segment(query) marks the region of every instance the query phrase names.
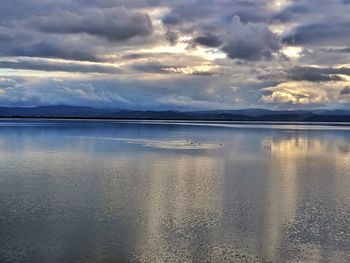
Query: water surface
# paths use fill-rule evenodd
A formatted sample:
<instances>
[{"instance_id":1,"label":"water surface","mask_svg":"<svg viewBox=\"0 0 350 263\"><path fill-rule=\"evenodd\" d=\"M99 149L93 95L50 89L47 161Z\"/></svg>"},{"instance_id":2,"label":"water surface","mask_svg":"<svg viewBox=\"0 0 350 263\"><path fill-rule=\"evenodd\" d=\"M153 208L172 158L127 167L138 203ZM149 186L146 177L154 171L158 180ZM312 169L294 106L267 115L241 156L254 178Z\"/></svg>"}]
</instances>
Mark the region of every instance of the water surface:
<instances>
[{"instance_id":1,"label":"water surface","mask_svg":"<svg viewBox=\"0 0 350 263\"><path fill-rule=\"evenodd\" d=\"M84 263L97 262L350 262L350 131L348 127L336 126L279 125L271 124L258 125L198 123L90 121L39 120L2 120L0 124L0 262L80 262Z\"/></svg>"}]
</instances>

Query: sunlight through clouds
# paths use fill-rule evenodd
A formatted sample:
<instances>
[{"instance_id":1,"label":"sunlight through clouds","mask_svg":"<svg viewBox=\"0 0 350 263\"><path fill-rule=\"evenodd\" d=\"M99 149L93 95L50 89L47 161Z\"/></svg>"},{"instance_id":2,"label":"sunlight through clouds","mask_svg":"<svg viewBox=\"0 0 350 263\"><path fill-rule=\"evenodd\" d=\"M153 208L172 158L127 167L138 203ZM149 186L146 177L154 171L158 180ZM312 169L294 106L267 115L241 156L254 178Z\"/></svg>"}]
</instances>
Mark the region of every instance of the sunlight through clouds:
<instances>
[{"instance_id":1,"label":"sunlight through clouds","mask_svg":"<svg viewBox=\"0 0 350 263\"><path fill-rule=\"evenodd\" d=\"M19 98L15 105L32 105L31 99L24 97L23 90L46 91L40 97L52 97L56 89L67 91L61 102L68 105L79 105L80 101L71 96L76 86L89 83L98 88L116 94L116 98L128 88L128 105L120 104L120 100L107 99L99 101L99 107L138 107L143 104L142 97L147 97L147 107L154 109L167 107L161 102L170 97L184 96L193 100L209 101L213 105L228 107L233 109L256 107L267 108L271 106L283 108L287 105L314 107L332 107L339 101L339 107L346 107L344 96L339 96L339 91L349 85L350 77L349 25L348 20L350 5L345 2L306 1L278 0L274 1L256 0L248 5L241 1L182 1L115 0L97 1L30 1L14 0L11 5L0 2L0 75L16 82L21 79L21 90L17 84L12 86L11 95L4 89L3 94L12 99L0 101L2 105L9 106ZM53 87L41 88L56 77L62 81ZM182 101L179 105L169 104L168 109L182 108ZM233 92L231 88L237 86L241 89ZM43 98L40 103L48 102Z\"/></svg>"}]
</instances>

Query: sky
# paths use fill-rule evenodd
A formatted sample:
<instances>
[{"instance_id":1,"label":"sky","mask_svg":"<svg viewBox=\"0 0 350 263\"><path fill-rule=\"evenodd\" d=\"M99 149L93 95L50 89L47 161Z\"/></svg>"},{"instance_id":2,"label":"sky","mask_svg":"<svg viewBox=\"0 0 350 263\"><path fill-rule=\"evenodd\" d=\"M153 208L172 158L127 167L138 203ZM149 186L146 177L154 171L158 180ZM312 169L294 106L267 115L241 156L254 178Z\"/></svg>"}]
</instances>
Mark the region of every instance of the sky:
<instances>
[{"instance_id":1,"label":"sky","mask_svg":"<svg viewBox=\"0 0 350 263\"><path fill-rule=\"evenodd\" d=\"M201 110L255 108L281 109L350 108L350 0L164 0L0 0L0 106L69 105L142 110Z\"/></svg>"}]
</instances>

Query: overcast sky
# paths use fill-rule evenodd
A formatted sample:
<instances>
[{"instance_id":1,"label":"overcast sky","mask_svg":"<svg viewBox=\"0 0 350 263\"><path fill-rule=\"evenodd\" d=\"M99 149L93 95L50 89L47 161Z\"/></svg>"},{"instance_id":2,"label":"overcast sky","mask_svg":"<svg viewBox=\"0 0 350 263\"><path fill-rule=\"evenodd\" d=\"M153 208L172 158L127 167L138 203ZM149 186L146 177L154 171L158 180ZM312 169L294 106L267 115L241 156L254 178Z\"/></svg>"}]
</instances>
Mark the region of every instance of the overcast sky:
<instances>
[{"instance_id":1,"label":"overcast sky","mask_svg":"<svg viewBox=\"0 0 350 263\"><path fill-rule=\"evenodd\" d=\"M2 0L0 4L0 106L75 105L136 109L173 109L180 110L258 108L284 109L327 108L350 108L350 0L185 0Z\"/></svg>"}]
</instances>

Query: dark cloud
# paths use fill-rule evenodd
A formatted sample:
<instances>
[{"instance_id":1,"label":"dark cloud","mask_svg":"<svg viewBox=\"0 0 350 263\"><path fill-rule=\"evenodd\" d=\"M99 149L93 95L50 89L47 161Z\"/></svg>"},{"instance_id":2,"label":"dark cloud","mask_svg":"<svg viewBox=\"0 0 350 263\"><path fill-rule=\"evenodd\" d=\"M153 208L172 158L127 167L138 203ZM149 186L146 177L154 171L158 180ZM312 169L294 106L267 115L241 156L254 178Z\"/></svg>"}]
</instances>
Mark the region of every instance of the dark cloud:
<instances>
[{"instance_id":1,"label":"dark cloud","mask_svg":"<svg viewBox=\"0 0 350 263\"><path fill-rule=\"evenodd\" d=\"M317 47L309 46L305 48L300 52L300 56L298 60L300 66L305 65L316 65L319 67L333 67L337 65L344 65L348 64L349 60L350 53L346 53L346 48L342 47L337 48L331 47L327 47L327 45L324 47Z\"/></svg>"},{"instance_id":2,"label":"dark cloud","mask_svg":"<svg viewBox=\"0 0 350 263\"><path fill-rule=\"evenodd\" d=\"M156 40L153 36L153 24L147 13L122 7L130 4L120 1L120 6L115 6L116 1L75 1L67 0L54 4L50 1L43 0L31 1L20 1L14 0L14 4L17 4L17 8L26 7L28 12L26 18L24 13L19 11L5 3L0 2L0 56L23 56L43 58L57 58L69 60L100 62L108 60L106 55L116 52L124 46L146 45ZM12 17L6 17L5 11L12 13ZM142 5L147 6L148 2L157 2L155 1L143 1ZM101 6L107 5L114 3L109 9ZM136 7L138 1L132 1Z\"/></svg>"},{"instance_id":3,"label":"dark cloud","mask_svg":"<svg viewBox=\"0 0 350 263\"><path fill-rule=\"evenodd\" d=\"M286 44L295 45L311 44L320 45L328 44L339 45L348 44L350 39L350 21L345 23L329 24L322 23L318 24L314 24L302 25L295 28L290 32L288 32L282 41Z\"/></svg>"},{"instance_id":4,"label":"dark cloud","mask_svg":"<svg viewBox=\"0 0 350 263\"><path fill-rule=\"evenodd\" d=\"M173 67L173 65L164 65L160 63L156 62L149 62L145 63L140 63L133 65L132 64L132 69L136 71L149 73L153 73L162 74L167 73L164 69L164 68L169 67Z\"/></svg>"},{"instance_id":5,"label":"dark cloud","mask_svg":"<svg viewBox=\"0 0 350 263\"><path fill-rule=\"evenodd\" d=\"M257 12L251 12L253 11L249 9L247 10L243 10L235 11L231 14L225 17L225 20L229 22L230 21L231 21L233 17L238 16L243 23L247 23L252 22L254 23L267 22L269 18L268 19L268 15L264 9L265 8L261 8L257 7Z\"/></svg>"},{"instance_id":6,"label":"dark cloud","mask_svg":"<svg viewBox=\"0 0 350 263\"><path fill-rule=\"evenodd\" d=\"M303 66L299 67L287 68L282 71L275 70L273 73L258 75L257 79L264 81L268 80L272 80L274 79L280 83L291 81L295 81L320 82L332 82L347 81L342 75L350 76L350 68L344 67L337 68L327 67L317 67Z\"/></svg>"},{"instance_id":7,"label":"dark cloud","mask_svg":"<svg viewBox=\"0 0 350 263\"><path fill-rule=\"evenodd\" d=\"M166 34L166 38L169 42L172 45L176 45L178 41L179 37L178 33L173 31L167 31Z\"/></svg>"},{"instance_id":8,"label":"dark cloud","mask_svg":"<svg viewBox=\"0 0 350 263\"><path fill-rule=\"evenodd\" d=\"M59 1L37 0L26 0L0 1L0 70L24 76L29 82L0 78L0 104L17 105L24 103L31 105L50 103L99 106L121 105L127 108L137 107L157 109L170 107L235 107L240 103L240 107L262 106L260 88L280 85L280 89L289 87L287 82L300 81L298 89L307 89L303 86L320 87L315 96L321 100L326 89L333 89L329 100L340 96L339 92L343 87L344 75L350 76L349 68L339 66L348 64L350 57L349 0L330 1L326 0L300 0L282 1L278 6L275 1L261 0L178 0L174 1L156 0L67 0ZM305 95L291 93L297 101L308 100ZM63 76L60 82L40 80L56 76ZM21 70L36 70L42 73L22 72ZM264 91L264 96L272 96L272 91ZM290 49L289 45L296 45L297 49ZM80 73L107 73L103 74L84 74Z\"/></svg>"},{"instance_id":9,"label":"dark cloud","mask_svg":"<svg viewBox=\"0 0 350 263\"><path fill-rule=\"evenodd\" d=\"M143 8L159 6L163 0L64 0L71 3L70 5L72 6L76 5L76 2L78 2L78 6L82 4L84 5L88 5L94 7L110 8L123 6L129 8Z\"/></svg>"},{"instance_id":10,"label":"dark cloud","mask_svg":"<svg viewBox=\"0 0 350 263\"><path fill-rule=\"evenodd\" d=\"M287 75L287 79L298 81L320 82L331 81L343 81L343 78L337 75L335 75L337 71L336 69L324 69L308 67L298 67L289 71Z\"/></svg>"},{"instance_id":11,"label":"dark cloud","mask_svg":"<svg viewBox=\"0 0 350 263\"><path fill-rule=\"evenodd\" d=\"M245 24L241 23L239 17L234 17L231 26L229 33L224 41L223 51L227 54L229 58L233 59L256 60L267 59L271 58L272 53L278 51L280 47L280 44L278 36L272 32L269 28L262 24L256 23L251 23Z\"/></svg>"},{"instance_id":12,"label":"dark cloud","mask_svg":"<svg viewBox=\"0 0 350 263\"><path fill-rule=\"evenodd\" d=\"M0 38L0 56L21 56L26 57L49 58L56 58L70 60L100 62L105 61L99 48L96 48L94 43L90 41L85 41L85 39L65 37L55 36L50 35L42 39L35 34L24 36L18 31L17 35L7 41L2 41Z\"/></svg>"},{"instance_id":13,"label":"dark cloud","mask_svg":"<svg viewBox=\"0 0 350 263\"><path fill-rule=\"evenodd\" d=\"M133 70L145 73L164 74L177 74L181 75L198 76L209 76L216 75L219 73L213 70L201 70L195 67L188 66L186 65L182 65L182 66L177 63L172 65L168 64L164 64L157 62L147 62L145 63L140 63L132 65L132 70Z\"/></svg>"},{"instance_id":14,"label":"dark cloud","mask_svg":"<svg viewBox=\"0 0 350 263\"><path fill-rule=\"evenodd\" d=\"M70 60L85 61L101 62L104 60L93 52L93 50L85 49L82 47L73 44L66 43L62 41L61 42L49 41L44 40L39 43L34 45L27 48L14 48L7 53L18 56L36 57L49 58L58 58Z\"/></svg>"},{"instance_id":15,"label":"dark cloud","mask_svg":"<svg viewBox=\"0 0 350 263\"><path fill-rule=\"evenodd\" d=\"M0 41L3 42L7 42L13 40L15 36L14 32L9 28L5 27L1 27L0 25Z\"/></svg>"},{"instance_id":16,"label":"dark cloud","mask_svg":"<svg viewBox=\"0 0 350 263\"><path fill-rule=\"evenodd\" d=\"M247 1L235 0L216 0L218 1L206 0L183 1L179 0L169 4L171 8L170 12L164 16L163 21L164 24L174 26L179 25L183 25L185 30L187 30L190 23L195 23L196 29L210 27L212 28L229 24L234 16L239 16L244 23L251 22L260 22L267 21L269 17L269 11L267 5L268 1L264 0Z\"/></svg>"},{"instance_id":17,"label":"dark cloud","mask_svg":"<svg viewBox=\"0 0 350 263\"><path fill-rule=\"evenodd\" d=\"M161 52L157 53L149 52L136 52L134 53L130 53L126 54L121 57L122 60L142 60L146 61L150 63L158 63L158 61L169 61L169 60L173 62L172 65L179 65L183 66L185 65L202 64L207 62L208 61L202 58L202 57L191 55L178 54L169 52ZM167 63L167 65L171 64L172 63Z\"/></svg>"},{"instance_id":18,"label":"dark cloud","mask_svg":"<svg viewBox=\"0 0 350 263\"><path fill-rule=\"evenodd\" d=\"M198 37L194 39L194 42L201 45L209 47L217 47L221 45L222 43L222 41L219 36L215 35L211 33L209 33L209 34L201 36Z\"/></svg>"},{"instance_id":19,"label":"dark cloud","mask_svg":"<svg viewBox=\"0 0 350 263\"><path fill-rule=\"evenodd\" d=\"M322 49L322 51L330 53L350 53L350 47L346 47L348 48L328 48Z\"/></svg>"},{"instance_id":20,"label":"dark cloud","mask_svg":"<svg viewBox=\"0 0 350 263\"><path fill-rule=\"evenodd\" d=\"M340 92L340 95L350 95L350 86L348 86L344 87Z\"/></svg>"},{"instance_id":21,"label":"dark cloud","mask_svg":"<svg viewBox=\"0 0 350 263\"><path fill-rule=\"evenodd\" d=\"M139 53L132 53L128 54L124 55L123 54L122 59L129 60L141 59L149 56L147 55L149 54Z\"/></svg>"},{"instance_id":22,"label":"dark cloud","mask_svg":"<svg viewBox=\"0 0 350 263\"><path fill-rule=\"evenodd\" d=\"M121 41L140 36L147 36L151 34L153 30L152 22L148 15L139 12L129 11L124 8L115 8L111 9L97 9L85 11L78 13L71 12L66 10L59 10L47 16L42 16L29 19L24 22L31 26L47 33L70 34L74 34L83 33L105 38L112 41Z\"/></svg>"},{"instance_id":23,"label":"dark cloud","mask_svg":"<svg viewBox=\"0 0 350 263\"><path fill-rule=\"evenodd\" d=\"M122 56L122 59L129 60L147 59L160 58L164 57L168 58L170 57L174 57L176 56L172 53L166 52L153 53L145 52L146 53L140 52L141 53L135 52L137 53L129 53L125 55Z\"/></svg>"},{"instance_id":24,"label":"dark cloud","mask_svg":"<svg viewBox=\"0 0 350 263\"><path fill-rule=\"evenodd\" d=\"M309 67L305 66L303 67L295 68L294 71L299 72L306 72L310 74L330 75L335 75L339 74L342 75L346 75L350 76L350 68L346 67L332 68L334 67Z\"/></svg>"},{"instance_id":25,"label":"dark cloud","mask_svg":"<svg viewBox=\"0 0 350 263\"><path fill-rule=\"evenodd\" d=\"M181 18L178 16L174 14L166 14L168 15L164 16L162 20L163 24L171 26L174 25L180 24L181 22Z\"/></svg>"},{"instance_id":26,"label":"dark cloud","mask_svg":"<svg viewBox=\"0 0 350 263\"><path fill-rule=\"evenodd\" d=\"M87 73L106 73L110 74L121 73L121 70L113 66L109 66L96 64L92 64L72 63L74 62L67 63L54 61L38 60L19 60L14 61L8 61L0 60L0 68L17 69L29 70L44 71L49 71L47 72L54 71L72 72Z\"/></svg>"},{"instance_id":27,"label":"dark cloud","mask_svg":"<svg viewBox=\"0 0 350 263\"><path fill-rule=\"evenodd\" d=\"M312 9L310 5L306 3L294 3L289 5L279 12L273 16L273 19L281 21L281 22L285 22L292 21L300 15L304 15L307 14L312 11Z\"/></svg>"}]
</instances>

